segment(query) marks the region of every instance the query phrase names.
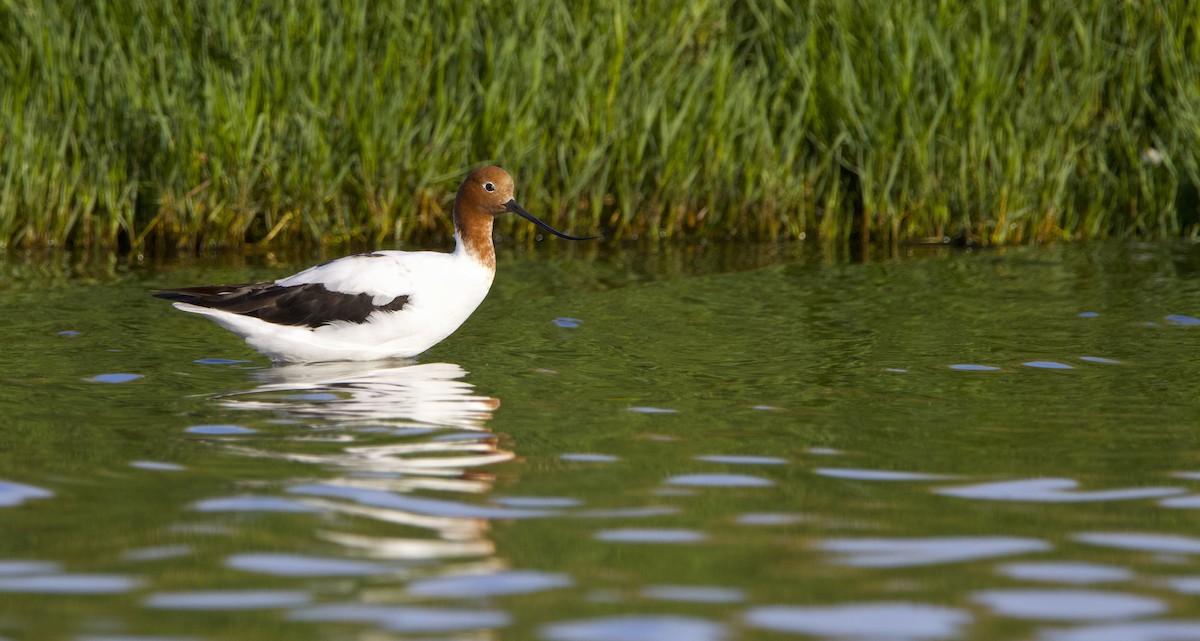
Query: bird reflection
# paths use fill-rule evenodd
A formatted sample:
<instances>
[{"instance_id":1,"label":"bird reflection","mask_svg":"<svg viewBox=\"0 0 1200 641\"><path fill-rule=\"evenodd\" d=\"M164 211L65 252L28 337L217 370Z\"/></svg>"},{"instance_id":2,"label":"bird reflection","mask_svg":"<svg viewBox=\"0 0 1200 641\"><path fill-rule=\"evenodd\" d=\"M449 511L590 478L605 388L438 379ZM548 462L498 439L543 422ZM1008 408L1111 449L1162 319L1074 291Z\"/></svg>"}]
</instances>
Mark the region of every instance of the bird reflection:
<instances>
[{"instance_id":1,"label":"bird reflection","mask_svg":"<svg viewBox=\"0 0 1200 641\"><path fill-rule=\"evenodd\" d=\"M401 361L380 363L338 362L289 365L252 372L261 383L256 389L227 396L222 404L233 409L281 411L294 418L315 418L345 422L388 421L392 426L398 421L411 421L425 426L480 429L499 405L498 399L471 394L473 387L460 379L468 373L456 364Z\"/></svg>"},{"instance_id":2,"label":"bird reflection","mask_svg":"<svg viewBox=\"0 0 1200 641\"><path fill-rule=\"evenodd\" d=\"M375 363L346 362L290 365L253 372L259 384L251 389L223 395L216 400L223 408L271 414L270 421L296 424L300 429L288 437L263 444L228 443L234 453L321 466L325 472L288 487L288 493L313 510L401 527L402 536L379 536L379 527L370 527L372 533L323 531L318 536L370 557L398 559L463 557L492 554L493 545L485 536L490 519L538 515L534 514L508 514L509 510L458 500L453 496L480 495L491 491L495 476L478 468L514 459L512 452L499 449L496 436L485 427L499 403L498 399L475 394L473 386L461 379L468 373L456 364L395 362Z\"/></svg>"}]
</instances>

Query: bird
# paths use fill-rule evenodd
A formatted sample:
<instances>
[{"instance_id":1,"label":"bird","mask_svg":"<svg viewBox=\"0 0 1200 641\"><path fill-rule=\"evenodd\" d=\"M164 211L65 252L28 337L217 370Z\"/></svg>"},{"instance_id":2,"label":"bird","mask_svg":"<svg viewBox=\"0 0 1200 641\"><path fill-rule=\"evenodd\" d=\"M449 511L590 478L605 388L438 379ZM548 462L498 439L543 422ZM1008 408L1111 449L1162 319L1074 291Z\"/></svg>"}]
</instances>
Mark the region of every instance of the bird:
<instances>
[{"instance_id":1,"label":"bird","mask_svg":"<svg viewBox=\"0 0 1200 641\"><path fill-rule=\"evenodd\" d=\"M483 166L469 173L456 193L453 210L455 248L452 252L382 250L345 256L273 281L231 285L202 286L152 290L153 296L171 301L176 309L204 316L244 339L248 345L277 363L356 361L414 358L455 332L485 298L494 280L496 259L492 236L494 217L513 212L558 237L573 241L592 240L600 236L573 236L560 232L527 211L514 198L514 179L499 166Z\"/></svg>"}]
</instances>

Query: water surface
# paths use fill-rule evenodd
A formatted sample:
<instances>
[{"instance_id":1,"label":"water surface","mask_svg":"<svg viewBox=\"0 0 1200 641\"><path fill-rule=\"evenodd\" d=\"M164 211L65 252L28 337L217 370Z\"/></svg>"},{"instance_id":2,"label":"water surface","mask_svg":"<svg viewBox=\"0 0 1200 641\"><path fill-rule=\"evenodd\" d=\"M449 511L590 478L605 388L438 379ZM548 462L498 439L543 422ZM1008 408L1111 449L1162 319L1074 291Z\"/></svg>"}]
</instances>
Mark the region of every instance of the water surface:
<instances>
[{"instance_id":1,"label":"water surface","mask_svg":"<svg viewBox=\"0 0 1200 641\"><path fill-rule=\"evenodd\" d=\"M11 639L518 639L571 640L776 639L1200 639L1200 440L1199 436L1200 250L1190 245L1114 245L939 253L860 264L827 264L802 246L504 251L492 295L458 333L414 362L273 367L228 333L145 295L149 287L276 277L302 265L263 259L154 266L121 263L75 265L14 257L0 270L0 440L0 637Z\"/></svg>"}]
</instances>

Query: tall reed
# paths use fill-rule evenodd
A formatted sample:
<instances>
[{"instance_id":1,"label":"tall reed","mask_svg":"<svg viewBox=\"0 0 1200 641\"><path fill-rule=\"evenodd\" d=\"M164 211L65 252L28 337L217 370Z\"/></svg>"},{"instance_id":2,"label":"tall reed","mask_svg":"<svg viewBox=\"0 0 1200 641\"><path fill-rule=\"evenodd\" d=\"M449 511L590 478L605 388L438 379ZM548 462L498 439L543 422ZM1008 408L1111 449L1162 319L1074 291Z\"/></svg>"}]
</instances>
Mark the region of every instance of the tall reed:
<instances>
[{"instance_id":1,"label":"tall reed","mask_svg":"<svg viewBox=\"0 0 1200 641\"><path fill-rule=\"evenodd\" d=\"M988 244L1105 236L1195 234L1200 213L1200 13L1182 0L1044 2L1035 0L929 1L636 0L628 3L500 0L414 2L210 0L203 2L0 0L0 243L26 245L79 243L198 248L212 245L355 241L386 243L446 234L448 209L459 178L472 166L495 161L515 173L524 205L563 228L606 231L608 236L791 237L814 234L836 242L964 235ZM505 229L527 238L534 230L505 220Z\"/></svg>"}]
</instances>

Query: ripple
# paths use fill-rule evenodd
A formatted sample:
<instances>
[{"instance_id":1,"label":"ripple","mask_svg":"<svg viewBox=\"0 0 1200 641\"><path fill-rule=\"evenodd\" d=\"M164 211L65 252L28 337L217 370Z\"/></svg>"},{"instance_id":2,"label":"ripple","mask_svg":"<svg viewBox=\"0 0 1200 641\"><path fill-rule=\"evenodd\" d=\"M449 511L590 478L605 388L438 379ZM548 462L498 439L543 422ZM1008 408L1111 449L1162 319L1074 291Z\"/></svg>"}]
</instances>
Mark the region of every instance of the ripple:
<instances>
[{"instance_id":1,"label":"ripple","mask_svg":"<svg viewBox=\"0 0 1200 641\"><path fill-rule=\"evenodd\" d=\"M939 480L954 478L949 476L933 474L892 471L844 468L816 468L814 472L820 475L835 478L870 481L906 481Z\"/></svg>"},{"instance_id":2,"label":"ripple","mask_svg":"<svg viewBox=\"0 0 1200 641\"><path fill-rule=\"evenodd\" d=\"M644 587L641 591L641 595L645 598L669 601L700 603L738 603L746 600L746 595L744 591L736 588L709 586L658 585Z\"/></svg>"},{"instance_id":3,"label":"ripple","mask_svg":"<svg viewBox=\"0 0 1200 641\"><path fill-rule=\"evenodd\" d=\"M618 529L601 530L595 533L594 538L601 541L610 542L651 543L697 543L706 539L706 535L702 532L694 530L666 528L622 528Z\"/></svg>"},{"instance_id":4,"label":"ripple","mask_svg":"<svg viewBox=\"0 0 1200 641\"><path fill-rule=\"evenodd\" d=\"M789 462L785 459L776 457L764 456L742 455L707 455L694 457L698 460L705 462L738 465L783 465Z\"/></svg>"},{"instance_id":5,"label":"ripple","mask_svg":"<svg viewBox=\"0 0 1200 641\"><path fill-rule=\"evenodd\" d=\"M568 317L560 317L552 320L555 325L561 328L568 328L573 329L578 328L584 322L581 319Z\"/></svg>"},{"instance_id":6,"label":"ripple","mask_svg":"<svg viewBox=\"0 0 1200 641\"><path fill-rule=\"evenodd\" d=\"M278 576L308 577L325 576L363 576L387 573L393 571L387 565L376 563L346 559L277 553L245 553L229 556L225 562L226 567L234 569Z\"/></svg>"},{"instance_id":7,"label":"ripple","mask_svg":"<svg viewBox=\"0 0 1200 641\"><path fill-rule=\"evenodd\" d=\"M574 581L566 574L513 570L482 574L452 575L426 578L413 581L408 586L407 592L411 595L422 597L463 598L474 598L527 593L571 587Z\"/></svg>"},{"instance_id":8,"label":"ripple","mask_svg":"<svg viewBox=\"0 0 1200 641\"><path fill-rule=\"evenodd\" d=\"M549 516L557 512L547 510L521 509L481 506L446 500L408 496L380 490L320 484L294 486L287 489L289 493L303 494L350 500L368 506L399 510L415 514L456 518L501 519L530 518Z\"/></svg>"},{"instance_id":9,"label":"ripple","mask_svg":"<svg viewBox=\"0 0 1200 641\"><path fill-rule=\"evenodd\" d=\"M202 610L244 610L294 607L308 603L312 599L308 593L301 591L279 590L216 590L212 591L190 591L153 593L143 602L146 607L161 609Z\"/></svg>"},{"instance_id":10,"label":"ripple","mask_svg":"<svg viewBox=\"0 0 1200 641\"><path fill-rule=\"evenodd\" d=\"M610 455L593 453L563 453L559 458L564 461L579 462L615 462L620 460L618 457Z\"/></svg>"},{"instance_id":11,"label":"ripple","mask_svg":"<svg viewBox=\"0 0 1200 641\"><path fill-rule=\"evenodd\" d=\"M46 574L58 572L60 568L59 564L54 562L21 560L0 560L0 577L6 576L36 574Z\"/></svg>"},{"instance_id":12,"label":"ripple","mask_svg":"<svg viewBox=\"0 0 1200 641\"><path fill-rule=\"evenodd\" d=\"M105 594L126 592L139 587L142 582L138 579L121 575L95 574L79 574L63 573L28 576L8 576L0 577L0 592L55 594Z\"/></svg>"},{"instance_id":13,"label":"ripple","mask_svg":"<svg viewBox=\"0 0 1200 641\"><path fill-rule=\"evenodd\" d=\"M818 548L843 555L835 562L854 567L904 567L941 564L1049 550L1051 545L1038 539L1007 537L933 537L914 539L830 539L817 544Z\"/></svg>"},{"instance_id":14,"label":"ripple","mask_svg":"<svg viewBox=\"0 0 1200 641\"><path fill-rule=\"evenodd\" d=\"M318 402L327 401L337 401L343 398L335 393L319 392L318 393L298 394L285 396L283 400L290 401L314 401Z\"/></svg>"},{"instance_id":15,"label":"ripple","mask_svg":"<svg viewBox=\"0 0 1200 641\"><path fill-rule=\"evenodd\" d=\"M1174 620L1172 621L1151 621L1084 626L1067 629L1048 630L1040 637L1048 641L1200 641L1200 620Z\"/></svg>"},{"instance_id":16,"label":"ripple","mask_svg":"<svg viewBox=\"0 0 1200 641\"><path fill-rule=\"evenodd\" d=\"M1165 319L1169 324L1179 326L1200 326L1200 319L1191 316L1171 314L1166 316Z\"/></svg>"},{"instance_id":17,"label":"ripple","mask_svg":"<svg viewBox=\"0 0 1200 641\"><path fill-rule=\"evenodd\" d=\"M1099 546L1156 553L1177 554L1200 554L1200 538L1189 537L1176 535L1167 535L1148 533L1100 533L1080 533L1073 537L1076 541Z\"/></svg>"},{"instance_id":18,"label":"ripple","mask_svg":"<svg viewBox=\"0 0 1200 641\"><path fill-rule=\"evenodd\" d=\"M988 371L999 371L1001 368L993 366L974 364L953 364L948 366L949 369L959 371L975 371L979 372Z\"/></svg>"},{"instance_id":19,"label":"ripple","mask_svg":"<svg viewBox=\"0 0 1200 641\"><path fill-rule=\"evenodd\" d=\"M199 425L197 426L188 427L185 431L189 433L207 435L239 435L255 433L258 430L235 425Z\"/></svg>"},{"instance_id":20,"label":"ripple","mask_svg":"<svg viewBox=\"0 0 1200 641\"><path fill-rule=\"evenodd\" d=\"M676 414L680 411L675 409L644 406L627 407L627 411L644 414Z\"/></svg>"},{"instance_id":21,"label":"ripple","mask_svg":"<svg viewBox=\"0 0 1200 641\"><path fill-rule=\"evenodd\" d=\"M395 436L410 437L416 437L434 433L440 430L436 428L408 427L393 429L388 433Z\"/></svg>"},{"instance_id":22,"label":"ripple","mask_svg":"<svg viewBox=\"0 0 1200 641\"><path fill-rule=\"evenodd\" d=\"M753 476L736 474L695 474L674 476L667 479L666 483L672 485L698 487L766 487L773 486L774 482L768 479Z\"/></svg>"},{"instance_id":23,"label":"ripple","mask_svg":"<svg viewBox=\"0 0 1200 641\"><path fill-rule=\"evenodd\" d=\"M960 628L971 622L972 618L967 611L938 606L903 603L880 603L876 604L855 604L824 607L766 606L751 608L744 617L748 625L773 631L830 637L887 639L891 641L952 638L960 636Z\"/></svg>"},{"instance_id":24,"label":"ripple","mask_svg":"<svg viewBox=\"0 0 1200 641\"><path fill-rule=\"evenodd\" d=\"M798 513L746 513L736 516L736 523L744 525L767 525L771 526L784 525L793 525L810 521L811 517Z\"/></svg>"},{"instance_id":25,"label":"ripple","mask_svg":"<svg viewBox=\"0 0 1200 641\"><path fill-rule=\"evenodd\" d=\"M247 363L251 361L246 360L219 358L203 358L193 361L198 364L211 365L227 365L243 363Z\"/></svg>"},{"instance_id":26,"label":"ripple","mask_svg":"<svg viewBox=\"0 0 1200 641\"><path fill-rule=\"evenodd\" d=\"M569 621L547 625L540 629L540 636L549 641L663 641L667 640L706 641L720 641L728 637L726 627L717 623L697 618L667 615L631 615Z\"/></svg>"},{"instance_id":27,"label":"ripple","mask_svg":"<svg viewBox=\"0 0 1200 641\"><path fill-rule=\"evenodd\" d=\"M1063 363L1052 361L1028 361L1021 364L1027 367L1042 369L1069 370L1074 368L1073 366Z\"/></svg>"},{"instance_id":28,"label":"ripple","mask_svg":"<svg viewBox=\"0 0 1200 641\"><path fill-rule=\"evenodd\" d=\"M239 496L235 497L224 497L202 500L192 504L191 509L207 512L279 512L308 513L319 512L317 508L299 501L280 497L260 496Z\"/></svg>"},{"instance_id":29,"label":"ripple","mask_svg":"<svg viewBox=\"0 0 1200 641\"><path fill-rule=\"evenodd\" d=\"M972 597L974 601L992 609L996 614L1030 620L1059 621L1110 620L1145 616L1162 613L1167 610L1166 605L1158 599L1122 593L1084 590L1009 589L976 592Z\"/></svg>"},{"instance_id":30,"label":"ripple","mask_svg":"<svg viewBox=\"0 0 1200 641\"><path fill-rule=\"evenodd\" d=\"M510 497L494 497L492 500L493 503L507 507L526 508L563 508L576 507L582 504L580 500L564 497L531 497L514 496Z\"/></svg>"},{"instance_id":31,"label":"ripple","mask_svg":"<svg viewBox=\"0 0 1200 641\"><path fill-rule=\"evenodd\" d=\"M154 471L182 471L186 469L179 465L170 463L144 460L136 460L130 462L130 466L135 468Z\"/></svg>"},{"instance_id":32,"label":"ripple","mask_svg":"<svg viewBox=\"0 0 1200 641\"><path fill-rule=\"evenodd\" d=\"M8 507L20 505L27 500L34 499L49 498L54 496L53 492L38 487L9 481L0 480L0 507Z\"/></svg>"},{"instance_id":33,"label":"ripple","mask_svg":"<svg viewBox=\"0 0 1200 641\"><path fill-rule=\"evenodd\" d=\"M1194 577L1174 577L1167 579L1166 583L1173 590L1179 593L1190 595L1200 595L1200 577L1192 576Z\"/></svg>"},{"instance_id":34,"label":"ripple","mask_svg":"<svg viewBox=\"0 0 1200 641\"><path fill-rule=\"evenodd\" d=\"M1176 509L1200 509L1200 495L1194 494L1180 497L1164 499L1159 504L1165 507Z\"/></svg>"},{"instance_id":35,"label":"ripple","mask_svg":"<svg viewBox=\"0 0 1200 641\"><path fill-rule=\"evenodd\" d=\"M1081 318L1095 318L1099 316L1099 313L1093 312L1080 312L1077 316Z\"/></svg>"},{"instance_id":36,"label":"ripple","mask_svg":"<svg viewBox=\"0 0 1200 641\"><path fill-rule=\"evenodd\" d=\"M192 548L186 545L164 545L131 550L123 553L121 558L126 561L145 562L162 560L189 555L193 553Z\"/></svg>"},{"instance_id":37,"label":"ripple","mask_svg":"<svg viewBox=\"0 0 1200 641\"><path fill-rule=\"evenodd\" d=\"M1127 581L1134 577L1134 573L1129 569L1117 566L1087 563L1057 562L1016 562L997 567L997 572L1012 579L1081 584Z\"/></svg>"},{"instance_id":38,"label":"ripple","mask_svg":"<svg viewBox=\"0 0 1200 641\"><path fill-rule=\"evenodd\" d=\"M129 382L143 378L144 375L127 373L112 373L110 374L103 374L97 375L85 380L92 382L111 384L120 384Z\"/></svg>"},{"instance_id":39,"label":"ripple","mask_svg":"<svg viewBox=\"0 0 1200 641\"><path fill-rule=\"evenodd\" d=\"M594 509L577 511L573 515L580 518L599 518L603 519L616 518L644 518L677 514L681 511L679 507L671 506L652 506Z\"/></svg>"},{"instance_id":40,"label":"ripple","mask_svg":"<svg viewBox=\"0 0 1200 641\"><path fill-rule=\"evenodd\" d=\"M1079 485L1076 480L1061 478L1035 478L938 489L933 491L939 494L964 498L987 500L1065 503L1084 502L1095 502L1155 498L1184 493L1184 489L1169 487L1131 488L1125 489L1090 491L1074 491Z\"/></svg>"},{"instance_id":41,"label":"ripple","mask_svg":"<svg viewBox=\"0 0 1200 641\"><path fill-rule=\"evenodd\" d=\"M435 633L497 628L509 625L512 619L506 612L494 610L477 610L348 603L315 606L291 611L286 618L292 621L317 622L347 622L370 623L388 631L406 633Z\"/></svg>"},{"instance_id":42,"label":"ripple","mask_svg":"<svg viewBox=\"0 0 1200 641\"><path fill-rule=\"evenodd\" d=\"M487 440L495 438L495 435L489 432L482 432L477 431L473 432L456 432L441 434L429 439L432 442L455 442L470 441Z\"/></svg>"},{"instance_id":43,"label":"ripple","mask_svg":"<svg viewBox=\"0 0 1200 641\"><path fill-rule=\"evenodd\" d=\"M1080 359L1081 360L1093 363L1104 364L1121 364L1121 361L1109 358L1102 357L1088 356L1081 356Z\"/></svg>"}]
</instances>

